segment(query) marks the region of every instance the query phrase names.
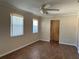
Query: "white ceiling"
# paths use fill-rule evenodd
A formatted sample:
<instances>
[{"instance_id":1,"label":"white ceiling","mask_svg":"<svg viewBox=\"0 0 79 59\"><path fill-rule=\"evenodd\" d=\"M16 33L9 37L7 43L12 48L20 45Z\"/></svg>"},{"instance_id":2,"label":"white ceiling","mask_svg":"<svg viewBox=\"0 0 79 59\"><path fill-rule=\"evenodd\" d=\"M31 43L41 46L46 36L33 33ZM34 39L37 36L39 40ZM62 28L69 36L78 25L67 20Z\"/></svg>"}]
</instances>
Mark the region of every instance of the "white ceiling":
<instances>
[{"instance_id":1,"label":"white ceiling","mask_svg":"<svg viewBox=\"0 0 79 59\"><path fill-rule=\"evenodd\" d=\"M56 8L61 10L57 12L53 11L49 12L51 14L49 15L57 14L61 14L74 12L78 12L79 10L79 5L78 0L1 0L7 2L16 7L23 10L31 12L38 15L42 15L40 12L40 7L45 3L49 3L51 6L51 8Z\"/></svg>"}]
</instances>

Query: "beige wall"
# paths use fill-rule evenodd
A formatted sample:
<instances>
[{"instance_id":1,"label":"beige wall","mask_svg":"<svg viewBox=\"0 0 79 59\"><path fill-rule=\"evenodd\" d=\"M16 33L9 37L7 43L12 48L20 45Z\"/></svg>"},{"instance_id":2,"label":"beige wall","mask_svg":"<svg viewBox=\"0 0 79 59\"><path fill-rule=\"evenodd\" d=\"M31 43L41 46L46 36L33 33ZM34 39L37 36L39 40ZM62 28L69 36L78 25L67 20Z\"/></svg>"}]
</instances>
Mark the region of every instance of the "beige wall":
<instances>
[{"instance_id":1,"label":"beige wall","mask_svg":"<svg viewBox=\"0 0 79 59\"><path fill-rule=\"evenodd\" d=\"M32 21L33 17L35 17L39 19L41 19L39 17L35 16L32 14L28 12L23 11L15 8L10 7L12 8L9 7L11 6L7 7L5 6L0 4L0 56L3 55L8 52L23 46L36 41L39 39L38 35L40 34L33 34L32 31ZM14 38L10 37L10 13L16 13L24 16L24 22L25 20L24 25L24 35L19 37Z\"/></svg>"},{"instance_id":2,"label":"beige wall","mask_svg":"<svg viewBox=\"0 0 79 59\"><path fill-rule=\"evenodd\" d=\"M65 16L52 17L52 21L53 20L60 20L60 35L59 42L62 44L66 44L73 45L77 46L77 15L63 15ZM45 18L40 22L42 22L41 27L42 27L41 30L41 40L50 41L50 19L51 21L50 17L49 19L45 19Z\"/></svg>"}]
</instances>

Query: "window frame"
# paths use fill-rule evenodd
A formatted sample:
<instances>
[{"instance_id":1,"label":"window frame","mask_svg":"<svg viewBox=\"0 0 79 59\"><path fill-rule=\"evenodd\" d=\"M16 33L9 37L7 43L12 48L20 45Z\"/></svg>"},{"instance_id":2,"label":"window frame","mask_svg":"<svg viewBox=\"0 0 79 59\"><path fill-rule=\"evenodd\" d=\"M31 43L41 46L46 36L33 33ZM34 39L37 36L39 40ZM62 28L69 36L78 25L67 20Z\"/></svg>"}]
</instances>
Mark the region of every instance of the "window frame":
<instances>
[{"instance_id":1,"label":"window frame","mask_svg":"<svg viewBox=\"0 0 79 59\"><path fill-rule=\"evenodd\" d=\"M39 22L37 18L33 18L32 23L32 33L36 34L37 33L39 32L39 28L38 30L39 26ZM38 31L34 32L33 27L34 29L34 20L37 21L37 30Z\"/></svg>"},{"instance_id":2,"label":"window frame","mask_svg":"<svg viewBox=\"0 0 79 59\"><path fill-rule=\"evenodd\" d=\"M24 34L24 17L21 15L15 13L11 13L10 16L10 37L14 37L23 36ZM23 18L22 21L22 33L15 35L13 33L13 21L12 23L13 19L13 15L14 16L18 18L21 17L19 18ZM16 20L20 20L22 19L18 19ZM21 26L20 23L19 25ZM18 24L17 23L17 25L18 25Z\"/></svg>"}]
</instances>

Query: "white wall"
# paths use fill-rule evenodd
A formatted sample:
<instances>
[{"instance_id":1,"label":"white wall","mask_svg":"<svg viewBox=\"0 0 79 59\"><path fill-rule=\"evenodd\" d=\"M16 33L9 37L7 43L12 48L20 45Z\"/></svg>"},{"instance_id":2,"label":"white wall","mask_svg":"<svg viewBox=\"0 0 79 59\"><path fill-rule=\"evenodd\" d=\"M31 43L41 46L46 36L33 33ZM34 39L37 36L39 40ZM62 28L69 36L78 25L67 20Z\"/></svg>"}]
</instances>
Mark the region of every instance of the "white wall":
<instances>
[{"instance_id":1,"label":"white wall","mask_svg":"<svg viewBox=\"0 0 79 59\"><path fill-rule=\"evenodd\" d=\"M60 19L60 43L65 44L67 44L77 46L77 16L73 15L68 15L70 16L61 16Z\"/></svg>"},{"instance_id":2,"label":"white wall","mask_svg":"<svg viewBox=\"0 0 79 59\"><path fill-rule=\"evenodd\" d=\"M77 46L77 15L65 15L63 16L57 16L59 17L55 16L57 17L52 17L52 21L53 20L60 20L60 36L59 41L61 44L65 44ZM42 22L41 27L42 27L41 30L41 40L50 41L50 19L51 21L50 17L49 19L45 19L45 18L40 22Z\"/></svg>"},{"instance_id":3,"label":"white wall","mask_svg":"<svg viewBox=\"0 0 79 59\"><path fill-rule=\"evenodd\" d=\"M78 21L77 30L77 35L78 33L77 37L78 41L77 39L78 47L78 51L79 49L79 17L78 15L78 19L77 23Z\"/></svg>"},{"instance_id":4,"label":"white wall","mask_svg":"<svg viewBox=\"0 0 79 59\"><path fill-rule=\"evenodd\" d=\"M50 23L49 19L46 18L41 20L41 26L40 24L41 28L41 31L40 36L41 34L40 39L40 40L47 41L51 40L50 39Z\"/></svg>"}]
</instances>

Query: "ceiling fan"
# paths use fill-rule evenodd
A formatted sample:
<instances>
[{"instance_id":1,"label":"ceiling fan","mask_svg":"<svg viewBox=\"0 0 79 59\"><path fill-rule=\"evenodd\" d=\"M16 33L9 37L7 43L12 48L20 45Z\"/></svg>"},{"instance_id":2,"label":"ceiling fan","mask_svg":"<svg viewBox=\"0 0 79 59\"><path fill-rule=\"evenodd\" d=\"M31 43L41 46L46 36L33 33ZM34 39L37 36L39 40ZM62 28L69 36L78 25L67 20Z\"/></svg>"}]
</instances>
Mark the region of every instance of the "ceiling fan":
<instances>
[{"instance_id":1,"label":"ceiling fan","mask_svg":"<svg viewBox=\"0 0 79 59\"><path fill-rule=\"evenodd\" d=\"M46 3L42 5L40 9L40 12L43 14L48 14L48 11L59 11L59 9L51 9L47 8L51 6L50 5Z\"/></svg>"}]
</instances>

